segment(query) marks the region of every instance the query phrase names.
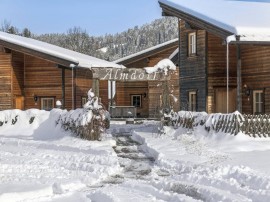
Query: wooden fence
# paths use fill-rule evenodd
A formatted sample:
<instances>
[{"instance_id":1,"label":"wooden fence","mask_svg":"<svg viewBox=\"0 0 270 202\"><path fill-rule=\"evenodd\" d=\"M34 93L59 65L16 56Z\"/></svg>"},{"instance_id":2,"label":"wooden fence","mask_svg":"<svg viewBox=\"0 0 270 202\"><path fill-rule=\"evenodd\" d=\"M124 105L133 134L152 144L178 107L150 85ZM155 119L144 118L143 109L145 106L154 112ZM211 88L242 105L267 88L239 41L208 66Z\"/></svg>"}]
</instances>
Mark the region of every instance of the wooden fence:
<instances>
[{"instance_id":1,"label":"wooden fence","mask_svg":"<svg viewBox=\"0 0 270 202\"><path fill-rule=\"evenodd\" d=\"M270 137L270 115L266 114L262 115L250 115L243 114L243 115L238 112L233 113L229 114L219 114L221 113L214 114L210 114L194 112L184 111L179 112L170 114L170 119L167 121L167 125L172 125L175 127L181 127L191 129L198 126L202 127L209 132L213 131L217 133L219 132L228 133L233 135L237 135L240 131L241 132L252 137Z\"/></svg>"}]
</instances>

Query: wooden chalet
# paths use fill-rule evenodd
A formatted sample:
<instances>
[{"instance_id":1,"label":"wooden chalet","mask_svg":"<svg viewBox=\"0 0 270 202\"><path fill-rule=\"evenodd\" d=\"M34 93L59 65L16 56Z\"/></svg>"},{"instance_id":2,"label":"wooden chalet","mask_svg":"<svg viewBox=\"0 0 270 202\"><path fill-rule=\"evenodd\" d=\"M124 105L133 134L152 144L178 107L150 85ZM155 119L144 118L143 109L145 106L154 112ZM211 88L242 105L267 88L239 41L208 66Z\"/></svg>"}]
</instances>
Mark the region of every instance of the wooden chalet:
<instances>
[{"instance_id":1,"label":"wooden chalet","mask_svg":"<svg viewBox=\"0 0 270 202\"><path fill-rule=\"evenodd\" d=\"M179 18L180 63L180 93L181 109L196 111L207 111L208 113L219 112L232 112L237 110L243 113L253 114L270 113L270 26L269 22L270 18L270 4L263 2L212 0L203 1L199 0L158 0L165 16L174 16Z\"/></svg>"},{"instance_id":2,"label":"wooden chalet","mask_svg":"<svg viewBox=\"0 0 270 202\"><path fill-rule=\"evenodd\" d=\"M6 33L0 32L0 110L11 109L20 109L25 110L30 108L34 108L48 110L54 108L57 100L62 102L62 108L69 109L82 107L86 101L87 95L87 91L92 87L101 98L101 102L108 105L108 86L107 81L99 81L92 78L92 73L91 68L121 68L120 65L102 60L46 43L32 39Z\"/></svg>"},{"instance_id":3,"label":"wooden chalet","mask_svg":"<svg viewBox=\"0 0 270 202\"><path fill-rule=\"evenodd\" d=\"M114 101L114 104L118 106L133 106L137 107L136 114L137 117L149 118L153 118L158 117L160 108L162 107L162 99L163 94L162 87L162 81L158 80L152 81L146 81L131 80L127 81L116 81L116 84L112 84L116 89ZM115 63L124 65L128 68L134 68L141 69L145 67L152 67L156 65L160 60L167 58L171 59L171 61L176 62L176 67L178 64L178 39L174 39L139 52L114 61ZM175 103L171 97L171 103L175 110L179 110L179 71L177 67L177 71L171 77L169 83L169 90L173 91L173 95L178 99Z\"/></svg>"}]
</instances>

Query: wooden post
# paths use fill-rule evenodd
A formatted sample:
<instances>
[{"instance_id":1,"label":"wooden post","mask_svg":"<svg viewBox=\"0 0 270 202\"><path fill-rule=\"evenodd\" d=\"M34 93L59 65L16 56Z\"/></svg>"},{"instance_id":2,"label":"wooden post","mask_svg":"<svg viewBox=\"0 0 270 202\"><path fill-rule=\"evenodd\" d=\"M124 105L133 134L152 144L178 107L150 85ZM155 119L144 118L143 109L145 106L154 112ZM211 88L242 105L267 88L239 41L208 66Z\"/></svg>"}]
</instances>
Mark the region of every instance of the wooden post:
<instances>
[{"instance_id":1,"label":"wooden post","mask_svg":"<svg viewBox=\"0 0 270 202\"><path fill-rule=\"evenodd\" d=\"M92 87L93 91L95 94L95 96L99 97L99 80L97 79L93 79L92 83Z\"/></svg>"},{"instance_id":2,"label":"wooden post","mask_svg":"<svg viewBox=\"0 0 270 202\"><path fill-rule=\"evenodd\" d=\"M65 68L62 67L62 109L65 109Z\"/></svg>"},{"instance_id":3,"label":"wooden post","mask_svg":"<svg viewBox=\"0 0 270 202\"><path fill-rule=\"evenodd\" d=\"M241 51L240 46L241 45L237 44L237 109L241 114L242 112L242 85L241 68Z\"/></svg>"},{"instance_id":4,"label":"wooden post","mask_svg":"<svg viewBox=\"0 0 270 202\"><path fill-rule=\"evenodd\" d=\"M226 110L228 114L229 112L229 42L227 42L226 47L226 67L227 71L226 69L227 75L227 95L226 97L227 103Z\"/></svg>"},{"instance_id":5,"label":"wooden post","mask_svg":"<svg viewBox=\"0 0 270 202\"><path fill-rule=\"evenodd\" d=\"M166 80L162 82L162 92L163 90L162 95L163 93L162 102L163 102L162 104L163 110L169 108L170 108L169 95L169 91L168 80Z\"/></svg>"},{"instance_id":6,"label":"wooden post","mask_svg":"<svg viewBox=\"0 0 270 202\"><path fill-rule=\"evenodd\" d=\"M181 97L181 81L180 76L182 75L180 69L181 71L182 66L181 53L181 28L180 24L181 22L180 20L182 19L178 18L178 56L179 72L179 99L178 97L179 101L179 110L183 109L181 107L182 103L181 105L182 102Z\"/></svg>"}]
</instances>

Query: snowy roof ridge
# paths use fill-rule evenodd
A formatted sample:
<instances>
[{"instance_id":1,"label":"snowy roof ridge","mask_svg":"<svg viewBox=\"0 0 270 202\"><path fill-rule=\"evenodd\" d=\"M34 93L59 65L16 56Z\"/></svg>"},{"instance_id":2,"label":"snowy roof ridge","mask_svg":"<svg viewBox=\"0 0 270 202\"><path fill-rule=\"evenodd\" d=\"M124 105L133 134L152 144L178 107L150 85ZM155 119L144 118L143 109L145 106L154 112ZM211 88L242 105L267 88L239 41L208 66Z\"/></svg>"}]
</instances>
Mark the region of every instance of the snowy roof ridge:
<instances>
[{"instance_id":1,"label":"snowy roof ridge","mask_svg":"<svg viewBox=\"0 0 270 202\"><path fill-rule=\"evenodd\" d=\"M123 66L115 63L96 58L95 57L84 54L74 51L70 50L54 45L44 42L33 39L20 36L7 33L3 32L0 32L0 40L16 45L23 47L42 53L69 61L75 65L79 67L83 68L102 67L123 68Z\"/></svg>"},{"instance_id":2,"label":"snowy roof ridge","mask_svg":"<svg viewBox=\"0 0 270 202\"><path fill-rule=\"evenodd\" d=\"M199 0L159 0L159 2L170 7L185 13L189 14L189 15L202 20L206 22L229 32L236 35L245 36L250 35L254 36L258 35L262 36L270 36L270 23L269 25L270 17L270 3L264 2L229 0L209 0L205 1Z\"/></svg>"},{"instance_id":3,"label":"snowy roof ridge","mask_svg":"<svg viewBox=\"0 0 270 202\"><path fill-rule=\"evenodd\" d=\"M139 56L146 53L154 50L165 46L168 45L175 43L177 40L178 42L178 38L176 38L165 42L152 47L146 49L133 54L127 56L116 60L112 62L119 63L120 63L126 60L130 59L134 57Z\"/></svg>"}]
</instances>

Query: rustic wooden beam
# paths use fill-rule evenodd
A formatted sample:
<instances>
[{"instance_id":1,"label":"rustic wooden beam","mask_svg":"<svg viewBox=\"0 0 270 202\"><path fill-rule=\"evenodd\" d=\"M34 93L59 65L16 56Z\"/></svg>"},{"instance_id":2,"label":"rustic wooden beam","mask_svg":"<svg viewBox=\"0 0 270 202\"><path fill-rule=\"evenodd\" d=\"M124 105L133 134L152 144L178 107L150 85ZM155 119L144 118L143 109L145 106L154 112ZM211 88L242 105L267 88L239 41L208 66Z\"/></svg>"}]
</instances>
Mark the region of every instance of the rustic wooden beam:
<instances>
[{"instance_id":1,"label":"rustic wooden beam","mask_svg":"<svg viewBox=\"0 0 270 202\"><path fill-rule=\"evenodd\" d=\"M93 84L92 82L92 88L95 95L95 96L99 97L99 79L94 79L92 80Z\"/></svg>"},{"instance_id":2,"label":"rustic wooden beam","mask_svg":"<svg viewBox=\"0 0 270 202\"><path fill-rule=\"evenodd\" d=\"M237 47L237 109L241 114L242 112L242 85L241 68L241 49L239 44L235 47Z\"/></svg>"},{"instance_id":3,"label":"rustic wooden beam","mask_svg":"<svg viewBox=\"0 0 270 202\"><path fill-rule=\"evenodd\" d=\"M166 76L163 72L156 72L150 73L148 74L145 69L141 68L125 68L121 69L117 68L92 68L93 78L95 79L104 80L123 81L149 81L164 80L170 78L169 72Z\"/></svg>"},{"instance_id":4,"label":"rustic wooden beam","mask_svg":"<svg viewBox=\"0 0 270 202\"><path fill-rule=\"evenodd\" d=\"M179 97L178 97L180 105L179 103L179 110L181 110L181 105L182 107L181 102L182 104L181 95L181 83L180 74L181 76L182 63L183 61L181 59L181 49L182 51L181 46L181 28L180 24L181 22L179 17L178 20L178 56L179 72Z\"/></svg>"},{"instance_id":5,"label":"rustic wooden beam","mask_svg":"<svg viewBox=\"0 0 270 202\"><path fill-rule=\"evenodd\" d=\"M65 68L61 68L62 70L62 109L65 109Z\"/></svg>"},{"instance_id":6,"label":"rustic wooden beam","mask_svg":"<svg viewBox=\"0 0 270 202\"><path fill-rule=\"evenodd\" d=\"M77 68L75 68L74 71L74 83L75 81L74 86L74 95L73 100L74 98L74 105L76 110L77 106Z\"/></svg>"},{"instance_id":7,"label":"rustic wooden beam","mask_svg":"<svg viewBox=\"0 0 270 202\"><path fill-rule=\"evenodd\" d=\"M234 33L219 27L201 19L190 14L182 11L175 8L159 2L160 6L162 9L162 11L168 15L171 15L179 18L193 25L194 26L207 31L216 35L224 39L225 39L229 36L234 34Z\"/></svg>"}]
</instances>

